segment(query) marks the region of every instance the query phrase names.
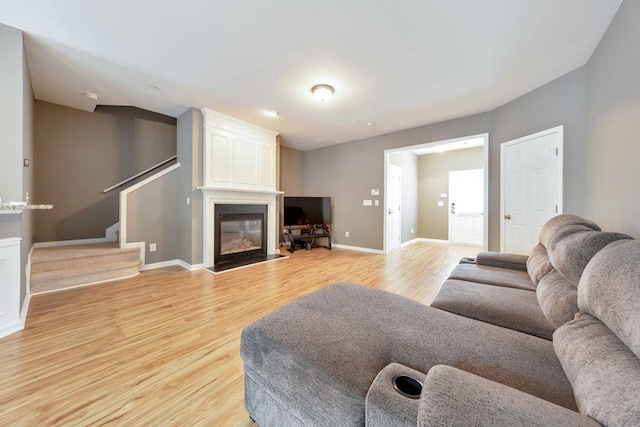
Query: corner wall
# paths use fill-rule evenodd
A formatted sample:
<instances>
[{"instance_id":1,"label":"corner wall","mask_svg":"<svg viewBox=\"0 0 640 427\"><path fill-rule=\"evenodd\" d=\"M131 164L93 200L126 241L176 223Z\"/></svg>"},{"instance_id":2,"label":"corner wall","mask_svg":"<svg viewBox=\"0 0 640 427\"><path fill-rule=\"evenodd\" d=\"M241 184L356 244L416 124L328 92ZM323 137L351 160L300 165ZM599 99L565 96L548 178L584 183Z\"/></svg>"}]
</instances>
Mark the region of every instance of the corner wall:
<instances>
[{"instance_id":1,"label":"corner wall","mask_svg":"<svg viewBox=\"0 0 640 427\"><path fill-rule=\"evenodd\" d=\"M489 133L491 125L489 113L475 115L348 143L336 145L311 151L304 152L304 188L306 196L331 196L333 200L333 239L335 243L379 250L383 249L383 205L368 207L362 206L362 199L371 199L370 189L380 189L380 201L384 200L384 150L392 149L485 133ZM345 237L345 231L350 231L350 238Z\"/></svg>"},{"instance_id":2,"label":"corner wall","mask_svg":"<svg viewBox=\"0 0 640 427\"><path fill-rule=\"evenodd\" d=\"M640 51L639 47L640 35L640 1L624 0L587 65L587 129L585 179L584 193L585 201L585 215L606 230L619 231L640 239L640 201L638 186L640 179Z\"/></svg>"},{"instance_id":3,"label":"corner wall","mask_svg":"<svg viewBox=\"0 0 640 427\"><path fill-rule=\"evenodd\" d=\"M23 167L23 159L29 159L33 165L33 94L24 49L22 31L0 24L0 86L0 196L5 202L16 201L24 201L28 191L33 202L33 167ZM21 263L20 303L22 307L26 294L26 282L25 267L32 244L32 212L26 210L20 214L0 214L0 238L21 237Z\"/></svg>"},{"instance_id":4,"label":"corner wall","mask_svg":"<svg viewBox=\"0 0 640 427\"><path fill-rule=\"evenodd\" d=\"M419 175L418 156L410 151L403 151L390 153L390 163L399 167L401 171L401 244L418 237L419 224L418 220L419 216L419 191L418 187L419 183ZM379 199L380 203L384 204L384 200L374 196L370 196L370 198ZM381 194L385 188L381 188Z\"/></svg>"}]
</instances>

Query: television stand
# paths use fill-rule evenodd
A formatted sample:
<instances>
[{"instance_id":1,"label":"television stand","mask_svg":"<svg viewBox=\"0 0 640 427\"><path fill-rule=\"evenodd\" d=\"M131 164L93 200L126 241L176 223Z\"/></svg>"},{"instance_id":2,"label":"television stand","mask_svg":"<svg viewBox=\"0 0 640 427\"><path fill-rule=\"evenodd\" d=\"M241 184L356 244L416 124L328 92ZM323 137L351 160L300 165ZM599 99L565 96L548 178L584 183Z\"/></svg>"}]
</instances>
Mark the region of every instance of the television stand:
<instances>
[{"instance_id":1,"label":"television stand","mask_svg":"<svg viewBox=\"0 0 640 427\"><path fill-rule=\"evenodd\" d=\"M330 227L328 224L319 227L317 226L305 226L285 227L285 230L283 234L285 238L290 244L288 251L292 254L296 249L298 241L306 245L310 243L312 247L323 247L331 250L331 240ZM327 244L323 245L319 243L325 239Z\"/></svg>"}]
</instances>

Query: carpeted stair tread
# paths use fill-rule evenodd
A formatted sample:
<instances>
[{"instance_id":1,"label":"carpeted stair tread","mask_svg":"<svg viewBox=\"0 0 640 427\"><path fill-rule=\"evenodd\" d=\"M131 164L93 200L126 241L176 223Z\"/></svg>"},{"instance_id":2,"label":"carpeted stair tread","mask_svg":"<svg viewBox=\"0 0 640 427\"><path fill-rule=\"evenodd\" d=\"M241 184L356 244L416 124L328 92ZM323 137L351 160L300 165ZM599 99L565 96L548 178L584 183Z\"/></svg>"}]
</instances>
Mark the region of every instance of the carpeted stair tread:
<instances>
[{"instance_id":1,"label":"carpeted stair tread","mask_svg":"<svg viewBox=\"0 0 640 427\"><path fill-rule=\"evenodd\" d=\"M117 242L107 242L103 243L88 244L38 248L34 250L31 256L31 264L52 261L73 259L74 258L83 258L93 256L99 256L117 253L139 253L139 248L132 248L120 249Z\"/></svg>"},{"instance_id":2,"label":"carpeted stair tread","mask_svg":"<svg viewBox=\"0 0 640 427\"><path fill-rule=\"evenodd\" d=\"M32 294L57 290L62 290L79 286L121 279L131 277L140 273L137 267L125 267L127 268L122 268L105 271L95 272L83 275L66 277L56 280L47 280L40 283L31 283L31 290Z\"/></svg>"},{"instance_id":3,"label":"carpeted stair tread","mask_svg":"<svg viewBox=\"0 0 640 427\"><path fill-rule=\"evenodd\" d=\"M67 259L51 259L47 261L31 262L31 274L35 274L58 270L63 270L86 266L96 265L111 264L121 262L130 262L134 263L139 261L139 250L132 251L116 251L100 255L96 255L92 253L86 256L80 257L75 256Z\"/></svg>"},{"instance_id":4,"label":"carpeted stair tread","mask_svg":"<svg viewBox=\"0 0 640 427\"><path fill-rule=\"evenodd\" d=\"M32 293L45 292L133 276L139 272L140 260L140 248L134 248L120 249L117 242L108 242L106 243L52 247L35 249L31 256L31 264L30 287Z\"/></svg>"}]
</instances>

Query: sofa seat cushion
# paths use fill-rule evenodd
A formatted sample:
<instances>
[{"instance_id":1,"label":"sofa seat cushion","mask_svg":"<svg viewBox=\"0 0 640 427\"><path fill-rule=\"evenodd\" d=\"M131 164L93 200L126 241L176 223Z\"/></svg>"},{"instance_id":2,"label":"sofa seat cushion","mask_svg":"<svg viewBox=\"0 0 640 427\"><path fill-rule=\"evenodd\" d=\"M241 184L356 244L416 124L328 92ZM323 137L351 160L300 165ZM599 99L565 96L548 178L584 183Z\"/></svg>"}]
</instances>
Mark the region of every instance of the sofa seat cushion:
<instances>
[{"instance_id":1,"label":"sofa seat cushion","mask_svg":"<svg viewBox=\"0 0 640 427\"><path fill-rule=\"evenodd\" d=\"M365 399L368 390L377 375L386 365L396 362L425 373L436 364L450 365L520 390L571 409L576 407L571 388L549 341L446 312L391 293L348 283L339 283L305 296L258 320L242 330L241 355L252 380L278 398L279 404L306 425L364 425ZM245 399L254 399L250 394Z\"/></svg>"},{"instance_id":2,"label":"sofa seat cushion","mask_svg":"<svg viewBox=\"0 0 640 427\"><path fill-rule=\"evenodd\" d=\"M526 271L507 269L481 265L467 264L459 264L454 268L449 277L449 279L463 280L471 282L482 283L490 285L529 290L535 290L535 286Z\"/></svg>"},{"instance_id":3,"label":"sofa seat cushion","mask_svg":"<svg viewBox=\"0 0 640 427\"><path fill-rule=\"evenodd\" d=\"M527 290L508 288L450 279L445 282L436 297L430 306L474 319L526 333L550 340L555 329L546 318L539 307L535 292Z\"/></svg>"},{"instance_id":4,"label":"sofa seat cushion","mask_svg":"<svg viewBox=\"0 0 640 427\"><path fill-rule=\"evenodd\" d=\"M553 337L557 354L573 386L580 411L601 423L608 426L640 426L640 359L599 320L587 314L579 313L574 320L557 329Z\"/></svg>"}]
</instances>

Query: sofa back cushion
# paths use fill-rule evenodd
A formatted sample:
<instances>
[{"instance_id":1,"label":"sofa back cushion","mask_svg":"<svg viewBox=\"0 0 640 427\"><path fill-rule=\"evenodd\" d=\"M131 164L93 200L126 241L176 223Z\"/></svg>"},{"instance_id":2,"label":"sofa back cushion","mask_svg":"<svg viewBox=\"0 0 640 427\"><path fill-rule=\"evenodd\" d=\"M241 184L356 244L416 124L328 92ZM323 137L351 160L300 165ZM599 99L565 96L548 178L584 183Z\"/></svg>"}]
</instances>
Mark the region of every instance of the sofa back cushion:
<instances>
[{"instance_id":1,"label":"sofa back cushion","mask_svg":"<svg viewBox=\"0 0 640 427\"><path fill-rule=\"evenodd\" d=\"M640 240L622 240L610 244L595 255L586 267L579 283L578 292L578 303L580 310L597 318L602 322L638 357L640 357Z\"/></svg>"},{"instance_id":2,"label":"sofa back cushion","mask_svg":"<svg viewBox=\"0 0 640 427\"><path fill-rule=\"evenodd\" d=\"M574 286L578 286L581 277L586 266L595 254L611 242L623 239L631 239L631 237L624 234L589 230L587 227L580 225L571 225L561 228L551 240L547 248L550 261L553 267Z\"/></svg>"},{"instance_id":3,"label":"sofa back cushion","mask_svg":"<svg viewBox=\"0 0 640 427\"><path fill-rule=\"evenodd\" d=\"M547 253L546 248L539 242L532 251L526 262L527 271L533 283L537 286L542 278L549 273L552 269Z\"/></svg>"},{"instance_id":4,"label":"sofa back cushion","mask_svg":"<svg viewBox=\"0 0 640 427\"><path fill-rule=\"evenodd\" d=\"M554 332L553 339L554 348L573 389L580 412L607 426L636 426L640 424L640 361L626 345L600 321L588 314L579 313L574 320L562 326Z\"/></svg>"},{"instance_id":5,"label":"sofa back cushion","mask_svg":"<svg viewBox=\"0 0 640 427\"><path fill-rule=\"evenodd\" d=\"M544 276L537 286L536 294L541 310L549 322L554 328L558 328L565 323L571 321L579 310L577 302L577 288L569 282L559 273L553 269L550 273Z\"/></svg>"},{"instance_id":6,"label":"sofa back cushion","mask_svg":"<svg viewBox=\"0 0 640 427\"><path fill-rule=\"evenodd\" d=\"M583 226L590 230L601 231L600 227L593 222L572 214L560 214L547 221L542 228L539 237L539 242L548 249L550 241L557 233L560 229L568 225L578 225Z\"/></svg>"}]
</instances>

